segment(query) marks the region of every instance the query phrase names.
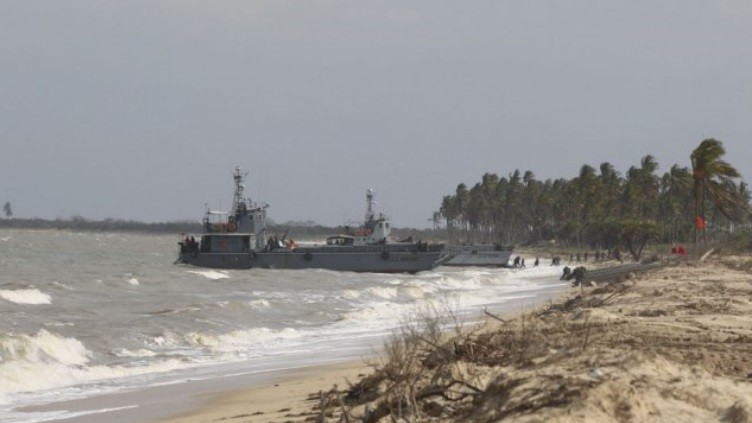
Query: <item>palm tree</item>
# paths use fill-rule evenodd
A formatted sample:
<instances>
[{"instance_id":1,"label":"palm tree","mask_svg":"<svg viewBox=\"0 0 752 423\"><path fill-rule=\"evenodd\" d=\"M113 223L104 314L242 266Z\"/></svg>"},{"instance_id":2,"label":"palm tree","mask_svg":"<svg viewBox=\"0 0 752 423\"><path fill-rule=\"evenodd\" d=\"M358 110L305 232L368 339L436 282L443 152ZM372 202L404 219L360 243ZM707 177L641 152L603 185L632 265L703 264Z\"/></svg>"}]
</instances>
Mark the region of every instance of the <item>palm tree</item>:
<instances>
[{"instance_id":1,"label":"palm tree","mask_svg":"<svg viewBox=\"0 0 752 423\"><path fill-rule=\"evenodd\" d=\"M432 213L432 217L427 219L428 222L432 222L433 224L433 230L437 230L439 227L442 215L443 214L439 211L435 211Z\"/></svg>"},{"instance_id":2,"label":"palm tree","mask_svg":"<svg viewBox=\"0 0 752 423\"><path fill-rule=\"evenodd\" d=\"M480 188L481 190L481 206L480 215L481 221L482 239L478 240L481 242L487 242L492 239L496 224L494 217L495 194L499 183L499 178L495 173L486 172L482 177Z\"/></svg>"},{"instance_id":3,"label":"palm tree","mask_svg":"<svg viewBox=\"0 0 752 423\"><path fill-rule=\"evenodd\" d=\"M601 186L604 188L601 197L601 210L604 214L601 218L606 218L614 216L621 211L619 205L619 200L623 183L620 173L614 169L613 165L608 162L603 162L600 166L600 173L599 177Z\"/></svg>"},{"instance_id":4,"label":"palm tree","mask_svg":"<svg viewBox=\"0 0 752 423\"><path fill-rule=\"evenodd\" d=\"M450 195L448 195L443 197L442 204L439 211L442 217L445 219L447 231L451 243L455 242L454 235L454 229L457 222L458 214L455 197Z\"/></svg>"},{"instance_id":5,"label":"palm tree","mask_svg":"<svg viewBox=\"0 0 752 423\"><path fill-rule=\"evenodd\" d=\"M573 187L576 193L575 198L575 202L573 205L573 217L577 231L577 247L583 248L583 227L590 227L593 210L597 208L598 198L600 194L600 189L599 182L595 170L592 166L586 164L581 166L579 176L575 178Z\"/></svg>"},{"instance_id":6,"label":"palm tree","mask_svg":"<svg viewBox=\"0 0 752 423\"><path fill-rule=\"evenodd\" d=\"M468 208L470 204L470 195L466 183L461 183L456 187L455 202L455 211L459 224L461 233L460 236L464 236L466 243L469 234L468 213Z\"/></svg>"},{"instance_id":7,"label":"palm tree","mask_svg":"<svg viewBox=\"0 0 752 423\"><path fill-rule=\"evenodd\" d=\"M691 196L692 174L688 168L674 164L669 171L665 173L661 179L661 192L658 206L660 219L664 224L664 242L676 242L680 236L682 225L683 217L691 216L692 212L688 208L692 201Z\"/></svg>"},{"instance_id":8,"label":"palm tree","mask_svg":"<svg viewBox=\"0 0 752 423\"><path fill-rule=\"evenodd\" d=\"M720 158L726 153L720 141L711 138L703 140L700 144L691 154L691 159L693 174L693 191L696 217L706 218L705 208L706 204L709 200L725 217L732 221L737 221L738 212L741 207L746 209L748 205L744 203L737 190L733 189L736 185L733 180L740 177L739 172L731 165ZM706 244L707 236L703 235Z\"/></svg>"}]
</instances>

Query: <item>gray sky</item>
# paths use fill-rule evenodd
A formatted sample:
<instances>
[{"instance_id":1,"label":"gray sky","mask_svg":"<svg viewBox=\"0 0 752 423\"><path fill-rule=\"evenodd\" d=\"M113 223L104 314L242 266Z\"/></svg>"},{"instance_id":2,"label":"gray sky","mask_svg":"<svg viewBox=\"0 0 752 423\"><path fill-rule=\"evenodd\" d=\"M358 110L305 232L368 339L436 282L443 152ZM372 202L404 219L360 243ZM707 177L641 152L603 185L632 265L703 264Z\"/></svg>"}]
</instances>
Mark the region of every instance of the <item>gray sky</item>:
<instances>
[{"instance_id":1,"label":"gray sky","mask_svg":"<svg viewBox=\"0 0 752 423\"><path fill-rule=\"evenodd\" d=\"M311 219L331 226L363 216L365 189L376 189L379 209L391 215L395 226L424 227L444 195L453 193L459 181L474 185L487 170L504 176L516 168L532 170L539 179L575 176L583 163L596 166L607 160L623 173L647 154L654 154L664 171L676 163L689 167L689 152L708 136L723 140L728 160L752 181L752 2L746 0L594 1L337 1L333 0L207 1L3 0L0 4L0 202L11 201L16 217L107 217L153 221L201 218L204 204L228 206L231 194L230 173L237 164L249 170L248 195L271 203L270 216L278 221Z\"/></svg>"}]
</instances>

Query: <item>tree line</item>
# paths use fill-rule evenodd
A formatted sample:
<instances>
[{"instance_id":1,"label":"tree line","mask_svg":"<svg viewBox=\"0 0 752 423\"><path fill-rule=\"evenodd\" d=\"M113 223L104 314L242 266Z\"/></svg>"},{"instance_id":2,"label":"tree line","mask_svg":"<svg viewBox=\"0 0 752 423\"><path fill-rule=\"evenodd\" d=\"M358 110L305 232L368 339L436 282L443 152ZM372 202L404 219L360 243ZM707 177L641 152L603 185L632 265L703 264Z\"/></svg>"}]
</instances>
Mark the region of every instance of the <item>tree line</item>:
<instances>
[{"instance_id":1,"label":"tree line","mask_svg":"<svg viewBox=\"0 0 752 423\"><path fill-rule=\"evenodd\" d=\"M630 167L623 176L607 161L597 167L582 165L576 178L538 180L532 171L515 170L502 178L488 171L472 188L461 182L453 195L444 196L437 214L445 223L451 243L538 244L545 241L555 241L560 245L585 249L627 249L637 261L643 249L650 242L670 243L698 241L707 242L709 233L716 237L733 233L741 228L748 228L751 221L749 189L736 169L722 158L726 154L721 142L712 138L704 140L690 153L691 167L673 166L662 174L657 173L658 164L652 155L643 156L639 165Z\"/></svg>"},{"instance_id":2,"label":"tree line","mask_svg":"<svg viewBox=\"0 0 752 423\"><path fill-rule=\"evenodd\" d=\"M88 219L81 216L74 216L70 218L45 219L37 218L10 218L12 214L6 219L0 219L0 228L15 229L44 229L109 232L138 232L158 234L203 234L205 229L199 220L186 220L162 222L146 222L130 220L108 218L100 220ZM268 218L267 223L267 232L271 234L285 234L296 239L320 239L326 236L343 232L343 227L330 227L308 222L287 222L279 225ZM392 233L396 238L406 238L410 236L421 238L440 238L441 235L429 230L418 230L410 228L393 228Z\"/></svg>"}]
</instances>

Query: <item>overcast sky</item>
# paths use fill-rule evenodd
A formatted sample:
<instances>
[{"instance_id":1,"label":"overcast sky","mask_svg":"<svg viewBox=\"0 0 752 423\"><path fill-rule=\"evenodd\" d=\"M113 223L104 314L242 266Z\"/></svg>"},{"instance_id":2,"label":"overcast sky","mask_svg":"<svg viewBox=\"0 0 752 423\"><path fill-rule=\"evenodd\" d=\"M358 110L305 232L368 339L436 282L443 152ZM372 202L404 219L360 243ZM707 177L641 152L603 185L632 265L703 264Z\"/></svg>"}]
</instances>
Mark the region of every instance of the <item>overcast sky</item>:
<instances>
[{"instance_id":1,"label":"overcast sky","mask_svg":"<svg viewBox=\"0 0 752 423\"><path fill-rule=\"evenodd\" d=\"M722 140L730 162L752 181L752 2L746 0L594 1L393 1L281 0L67 1L1 0L0 5L0 202L10 201L16 217L67 218L74 216L162 221L201 218L204 204L227 207L231 197L231 170L238 164L249 171L247 195L271 203L270 216L278 222L309 219L332 226L363 217L367 187L377 191L378 209L390 215L395 226L428 227L431 214L461 181L473 186L486 171L506 175L515 169L530 170L540 179L576 176L581 165L610 162L623 173L647 154L654 154L664 172L674 163L689 167L689 153L706 137Z\"/></svg>"}]
</instances>

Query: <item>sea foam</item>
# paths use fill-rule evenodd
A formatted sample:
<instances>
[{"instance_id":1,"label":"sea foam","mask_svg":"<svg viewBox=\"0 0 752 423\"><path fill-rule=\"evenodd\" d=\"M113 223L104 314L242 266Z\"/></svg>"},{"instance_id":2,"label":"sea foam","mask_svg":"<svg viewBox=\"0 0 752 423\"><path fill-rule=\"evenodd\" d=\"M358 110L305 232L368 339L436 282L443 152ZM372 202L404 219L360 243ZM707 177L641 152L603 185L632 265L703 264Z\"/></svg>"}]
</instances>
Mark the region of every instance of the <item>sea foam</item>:
<instances>
[{"instance_id":1,"label":"sea foam","mask_svg":"<svg viewBox=\"0 0 752 423\"><path fill-rule=\"evenodd\" d=\"M14 360L23 360L33 362L57 362L69 365L80 365L88 362L90 354L81 342L74 338L64 338L41 328L35 335L9 335L0 339L0 356L6 362Z\"/></svg>"},{"instance_id":2,"label":"sea foam","mask_svg":"<svg viewBox=\"0 0 752 423\"><path fill-rule=\"evenodd\" d=\"M13 399L9 395L25 392L59 388L89 382L171 370L185 367L185 363L175 360L169 360L145 366L119 366L91 365L92 353L76 338L63 336L41 329L35 334L9 334L0 336L0 378L3 382L0 386L0 403Z\"/></svg>"},{"instance_id":3,"label":"sea foam","mask_svg":"<svg viewBox=\"0 0 752 423\"><path fill-rule=\"evenodd\" d=\"M227 274L222 272L209 270L210 271L195 271L191 270L193 271L188 271L188 273L192 273L200 275L205 277L208 279L216 280L221 279L230 278Z\"/></svg>"},{"instance_id":4,"label":"sea foam","mask_svg":"<svg viewBox=\"0 0 752 423\"><path fill-rule=\"evenodd\" d=\"M51 296L36 289L26 289L24 290L0 290L0 297L8 301L20 304L28 304L32 305L47 304L51 303Z\"/></svg>"},{"instance_id":5,"label":"sea foam","mask_svg":"<svg viewBox=\"0 0 752 423\"><path fill-rule=\"evenodd\" d=\"M364 290L375 297L379 298L388 299L395 298L398 292L396 288L390 287L383 287L378 286L374 287L371 287Z\"/></svg>"},{"instance_id":6,"label":"sea foam","mask_svg":"<svg viewBox=\"0 0 752 423\"><path fill-rule=\"evenodd\" d=\"M221 334L214 334L203 332L190 332L181 334L169 331L162 336L155 337L152 342L153 346L158 349L171 350L181 350L184 354L197 347L205 351L223 355L228 354L232 356L238 354L245 355L249 353L258 352L266 348L297 344L310 332L300 331L289 327L276 330L263 327L257 328L237 330Z\"/></svg>"},{"instance_id":7,"label":"sea foam","mask_svg":"<svg viewBox=\"0 0 752 423\"><path fill-rule=\"evenodd\" d=\"M266 309L270 307L270 304L268 300L264 299L257 299L249 302L249 305L257 309Z\"/></svg>"}]
</instances>

